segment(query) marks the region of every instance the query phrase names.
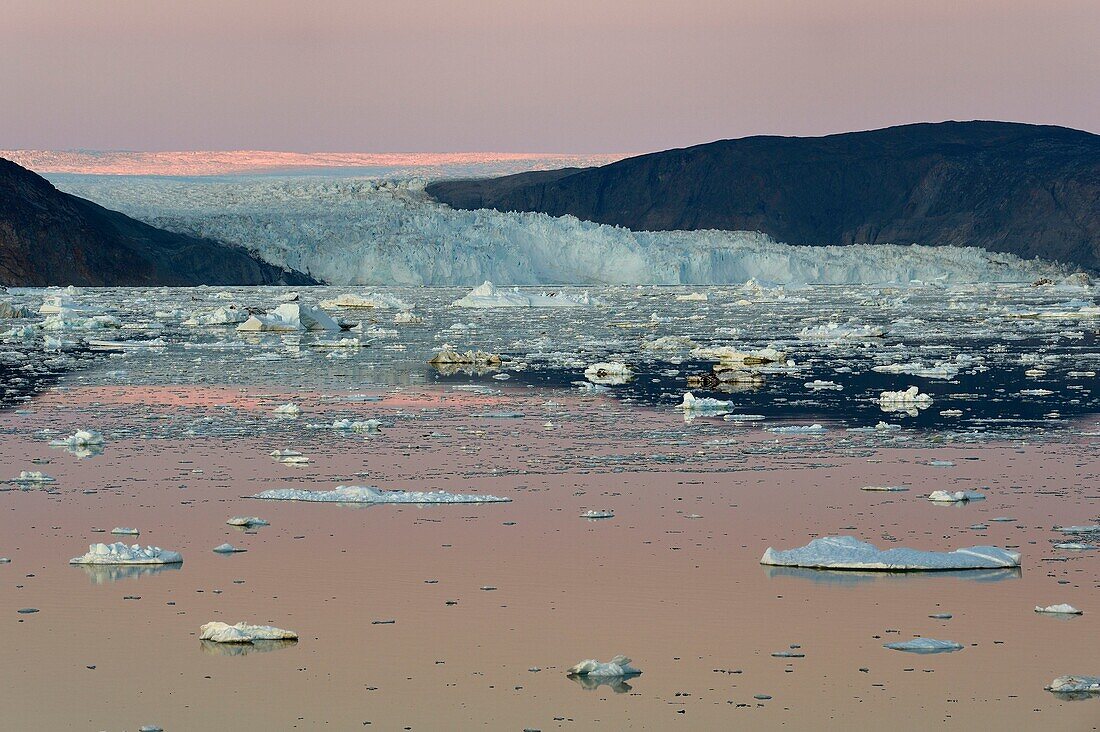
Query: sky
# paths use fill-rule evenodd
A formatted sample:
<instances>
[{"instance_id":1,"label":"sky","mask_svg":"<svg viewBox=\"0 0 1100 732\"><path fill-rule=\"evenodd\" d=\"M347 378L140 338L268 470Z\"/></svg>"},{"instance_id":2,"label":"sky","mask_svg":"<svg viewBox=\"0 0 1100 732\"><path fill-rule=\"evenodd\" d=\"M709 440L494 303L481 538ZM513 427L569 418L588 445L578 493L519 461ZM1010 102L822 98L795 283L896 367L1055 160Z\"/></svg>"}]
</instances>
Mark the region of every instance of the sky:
<instances>
[{"instance_id":1,"label":"sky","mask_svg":"<svg viewBox=\"0 0 1100 732\"><path fill-rule=\"evenodd\" d=\"M0 0L0 149L377 151L381 152L643 152L753 134L814 135L944 119L993 119L1058 124L1100 133L1100 2L1092 0L522 0Z\"/></svg>"}]
</instances>

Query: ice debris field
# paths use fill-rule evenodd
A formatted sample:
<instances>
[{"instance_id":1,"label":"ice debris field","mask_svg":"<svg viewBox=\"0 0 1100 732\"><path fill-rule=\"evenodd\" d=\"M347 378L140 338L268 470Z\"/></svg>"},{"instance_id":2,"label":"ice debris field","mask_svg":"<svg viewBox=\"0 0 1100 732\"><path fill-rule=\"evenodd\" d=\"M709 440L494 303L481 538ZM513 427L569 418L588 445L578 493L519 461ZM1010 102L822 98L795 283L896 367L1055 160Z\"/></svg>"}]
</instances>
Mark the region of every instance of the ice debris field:
<instances>
[{"instance_id":1,"label":"ice debris field","mask_svg":"<svg viewBox=\"0 0 1100 732\"><path fill-rule=\"evenodd\" d=\"M896 284L519 287L477 281L460 287L378 287L8 290L0 298L0 459L6 467L0 487L0 610L10 654L38 659L29 673L0 672L6 691L0 712L26 727L189 728L432 728L432 720L455 719L455 726L673 728L852 726L869 716L965 729L1018 724L1073 729L1095 726L1100 559L1098 290L1086 278L1036 283L900 282ZM228 699L254 698L257 688L294 688L262 704L206 705L214 687ZM30 708L31 690L49 682L68 689L64 704ZM122 672L136 694L125 710L112 702Z\"/></svg>"}]
</instances>

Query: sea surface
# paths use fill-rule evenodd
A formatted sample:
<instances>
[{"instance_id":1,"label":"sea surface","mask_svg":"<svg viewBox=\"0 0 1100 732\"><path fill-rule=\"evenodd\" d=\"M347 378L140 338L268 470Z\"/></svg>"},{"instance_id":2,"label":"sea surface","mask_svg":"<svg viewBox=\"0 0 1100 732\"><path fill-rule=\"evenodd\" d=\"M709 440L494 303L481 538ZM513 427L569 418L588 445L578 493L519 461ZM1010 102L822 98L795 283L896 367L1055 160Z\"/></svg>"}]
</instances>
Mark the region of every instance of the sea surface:
<instances>
[{"instance_id":1,"label":"sea surface","mask_svg":"<svg viewBox=\"0 0 1100 732\"><path fill-rule=\"evenodd\" d=\"M81 313L60 321L41 315L0 322L0 480L42 470L52 483L5 482L0 499L0 600L0 621L6 624L0 717L10 729L134 730L411 729L913 729L1097 729L1100 698L1069 699L1043 690L1058 675L1099 674L1100 550L1055 548L1068 539L1096 547L1100 534L1066 535L1055 527L1100 523L1100 350L1095 287L939 284L780 288L751 284L728 287L562 287L555 297L588 295L581 307L471 309L452 306L466 288L302 288L295 302L309 307L343 293L379 294L390 308L328 310L352 329L342 332L243 333L233 325L187 326L188 319L222 307L263 312L294 296L287 288L85 289L66 295ZM942 573L857 573L764 567L761 554L843 534L878 545L942 551L987 543L1022 553L1021 569ZM260 500L250 496L274 488L330 490L342 485L499 496L511 502L443 505L357 505ZM91 543L118 540L182 552L184 562L172 567L72 567ZM233 646L199 641L199 626L212 620L276 625L299 633L297 643ZM573 663L628 655L642 675L603 683L566 677ZM717 347L783 352L780 360L741 368L738 381L716 380ZM918 656L882 647L918 636L957 641L960 652ZM447 347L496 353L502 363L435 367L428 360ZM940 506L926 496L937 489L978 491L985 499ZM932 400L901 409L878 397L912 386ZM679 409L686 391L729 403L704 414ZM103 446L50 446L80 429L100 431ZM25 289L0 296L35 309L54 291ZM624 363L626 379L586 378L588 365ZM230 516L261 516L271 525L243 530L225 524ZM334 428L341 419L379 421L371 433ZM1085 611L1065 618L1033 611L1060 602ZM288 465L269 453L296 450L309 462ZM248 551L227 556L211 551L225 541ZM111 535L114 527L137 527L138 537ZM288 402L301 408L295 417L275 413ZM886 485L908 490L870 493L861 487ZM612 512L611 519L583 519L590 510Z\"/></svg>"}]
</instances>

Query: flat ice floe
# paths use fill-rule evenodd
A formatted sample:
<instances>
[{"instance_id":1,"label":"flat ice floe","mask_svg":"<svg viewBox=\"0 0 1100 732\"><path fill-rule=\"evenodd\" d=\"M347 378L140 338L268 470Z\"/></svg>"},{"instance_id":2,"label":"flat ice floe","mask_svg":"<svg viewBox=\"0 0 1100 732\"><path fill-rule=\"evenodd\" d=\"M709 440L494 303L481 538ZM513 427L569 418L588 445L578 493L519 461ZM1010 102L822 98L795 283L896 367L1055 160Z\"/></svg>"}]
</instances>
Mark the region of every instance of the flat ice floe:
<instances>
[{"instance_id":1,"label":"flat ice floe","mask_svg":"<svg viewBox=\"0 0 1100 732\"><path fill-rule=\"evenodd\" d=\"M222 622L213 621L202 625L200 629L200 639L220 643L251 643L258 641L295 640L299 637L297 633L272 626L252 625L240 622L232 626Z\"/></svg>"},{"instance_id":2,"label":"flat ice floe","mask_svg":"<svg viewBox=\"0 0 1100 732\"><path fill-rule=\"evenodd\" d=\"M951 552L936 552L916 550L902 547L884 550L850 536L816 538L805 546L788 550L777 550L769 547L760 560L761 564L768 565L847 570L904 571L933 571L1020 567L1020 553L990 546L977 546L958 549Z\"/></svg>"},{"instance_id":3,"label":"flat ice floe","mask_svg":"<svg viewBox=\"0 0 1100 732\"><path fill-rule=\"evenodd\" d=\"M383 293L370 293L363 295L352 293L345 293L334 298L321 301L320 306L325 309L396 309L406 311L411 310L411 305L394 296Z\"/></svg>"},{"instance_id":4,"label":"flat ice floe","mask_svg":"<svg viewBox=\"0 0 1100 732\"><path fill-rule=\"evenodd\" d=\"M1049 686L1045 687L1047 691L1066 694L1081 693L1100 694L1100 676L1066 675L1054 679Z\"/></svg>"},{"instance_id":5,"label":"flat ice floe","mask_svg":"<svg viewBox=\"0 0 1100 732\"><path fill-rule=\"evenodd\" d=\"M616 655L609 662L604 663L594 659L586 659L572 666L566 673L570 676L615 677L637 676L643 672L630 666L631 659L622 655Z\"/></svg>"},{"instance_id":6,"label":"flat ice floe","mask_svg":"<svg viewBox=\"0 0 1100 732\"><path fill-rule=\"evenodd\" d=\"M455 307L478 308L522 307L577 307L593 304L587 294L573 295L557 293L545 294L524 293L515 288L510 291L499 291L490 280L485 282L451 304Z\"/></svg>"},{"instance_id":7,"label":"flat ice floe","mask_svg":"<svg viewBox=\"0 0 1100 732\"><path fill-rule=\"evenodd\" d=\"M316 502L380 504L443 504L508 502L512 499L489 495L473 494L458 494L441 491L422 492L418 491L385 490L370 486L339 486L335 490L325 491L316 491L293 489L272 489L250 496L259 499Z\"/></svg>"},{"instance_id":8,"label":"flat ice floe","mask_svg":"<svg viewBox=\"0 0 1100 732\"><path fill-rule=\"evenodd\" d=\"M683 394L683 400L679 407L682 410L690 412L719 412L728 411L731 407L732 402L708 398L696 398L691 391Z\"/></svg>"},{"instance_id":9,"label":"flat ice floe","mask_svg":"<svg viewBox=\"0 0 1100 732\"><path fill-rule=\"evenodd\" d=\"M253 516L235 516L227 520L226 524L233 526L243 527L264 526L268 526L269 522L261 518Z\"/></svg>"},{"instance_id":10,"label":"flat ice floe","mask_svg":"<svg viewBox=\"0 0 1100 732\"><path fill-rule=\"evenodd\" d=\"M1035 613L1052 614L1080 615L1084 612L1068 604L1059 604L1043 607L1037 605L1034 609Z\"/></svg>"},{"instance_id":11,"label":"flat ice floe","mask_svg":"<svg viewBox=\"0 0 1100 732\"><path fill-rule=\"evenodd\" d=\"M182 563L183 559L179 553L152 546L142 548L139 544L127 545L121 542L111 544L98 543L89 545L89 551L84 555L71 559L69 564L173 564Z\"/></svg>"},{"instance_id":12,"label":"flat ice floe","mask_svg":"<svg viewBox=\"0 0 1100 732\"><path fill-rule=\"evenodd\" d=\"M884 648L914 653L928 654L954 652L963 649L963 645L953 641L940 640L929 638L916 638L911 640L884 644Z\"/></svg>"}]
</instances>

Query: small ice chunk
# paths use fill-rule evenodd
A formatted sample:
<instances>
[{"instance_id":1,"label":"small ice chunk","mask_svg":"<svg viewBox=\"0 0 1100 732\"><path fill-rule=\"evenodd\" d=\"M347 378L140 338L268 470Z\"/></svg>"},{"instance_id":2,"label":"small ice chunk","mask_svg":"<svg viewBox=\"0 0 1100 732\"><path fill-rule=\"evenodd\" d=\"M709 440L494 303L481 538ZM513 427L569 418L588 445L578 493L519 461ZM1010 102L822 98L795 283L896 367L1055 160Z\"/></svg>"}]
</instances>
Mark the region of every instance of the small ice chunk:
<instances>
[{"instance_id":1,"label":"small ice chunk","mask_svg":"<svg viewBox=\"0 0 1100 732\"><path fill-rule=\"evenodd\" d=\"M268 526L269 522L261 518L253 516L234 516L226 521L227 524L233 526L249 527L256 526Z\"/></svg>"},{"instance_id":2,"label":"small ice chunk","mask_svg":"<svg viewBox=\"0 0 1100 732\"><path fill-rule=\"evenodd\" d=\"M953 503L954 502L966 502L985 499L985 495L979 492L960 490L962 491L951 492L943 490L936 490L929 494L928 500L935 502Z\"/></svg>"},{"instance_id":3,"label":"small ice chunk","mask_svg":"<svg viewBox=\"0 0 1100 732\"><path fill-rule=\"evenodd\" d=\"M295 632L271 626L251 625L242 622L232 625L215 621L202 625L200 629L200 640L206 640L221 643L252 643L256 641L275 640L295 640L299 637Z\"/></svg>"},{"instance_id":4,"label":"small ice chunk","mask_svg":"<svg viewBox=\"0 0 1100 732\"><path fill-rule=\"evenodd\" d=\"M978 546L963 548L950 552L932 552L899 547L882 551L871 544L850 536L818 537L805 546L789 550L775 550L769 546L761 559L761 564L843 570L911 571L929 571L1020 567L1020 553L990 546Z\"/></svg>"},{"instance_id":5,"label":"small ice chunk","mask_svg":"<svg viewBox=\"0 0 1100 732\"><path fill-rule=\"evenodd\" d=\"M213 550L219 554L234 554L238 552L245 552L249 550L234 546L228 542L224 544L218 544Z\"/></svg>"},{"instance_id":6,"label":"small ice chunk","mask_svg":"<svg viewBox=\"0 0 1100 732\"><path fill-rule=\"evenodd\" d=\"M606 519L614 517L614 513L609 510L588 510L581 514L581 518L592 519Z\"/></svg>"},{"instance_id":7,"label":"small ice chunk","mask_svg":"<svg viewBox=\"0 0 1100 732\"><path fill-rule=\"evenodd\" d=\"M354 420L345 418L333 421L331 429L346 430L359 433L369 433L378 432L383 423L377 419L359 420Z\"/></svg>"},{"instance_id":8,"label":"small ice chunk","mask_svg":"<svg viewBox=\"0 0 1100 732\"><path fill-rule=\"evenodd\" d=\"M50 442L50 446L67 447L79 447L103 445L104 441L103 436L98 431L80 429L67 438L54 440Z\"/></svg>"},{"instance_id":9,"label":"small ice chunk","mask_svg":"<svg viewBox=\"0 0 1100 732\"><path fill-rule=\"evenodd\" d=\"M874 492L904 492L910 490L906 487L902 486L863 486L860 490Z\"/></svg>"},{"instance_id":10,"label":"small ice chunk","mask_svg":"<svg viewBox=\"0 0 1100 732\"><path fill-rule=\"evenodd\" d=\"M299 415L302 411L299 405L292 402L287 403L279 406L274 409L274 414L285 415Z\"/></svg>"},{"instance_id":11,"label":"small ice chunk","mask_svg":"<svg viewBox=\"0 0 1100 732\"><path fill-rule=\"evenodd\" d=\"M17 483L50 483L55 482L55 478L41 471L21 471L18 477L10 481Z\"/></svg>"},{"instance_id":12,"label":"small ice chunk","mask_svg":"<svg viewBox=\"0 0 1100 732\"><path fill-rule=\"evenodd\" d=\"M1055 530L1065 534L1075 534L1100 533L1100 525L1095 524L1091 525L1067 526L1061 527L1058 526L1054 527Z\"/></svg>"},{"instance_id":13,"label":"small ice chunk","mask_svg":"<svg viewBox=\"0 0 1100 732\"><path fill-rule=\"evenodd\" d=\"M929 638L915 638L908 641L897 642L884 644L884 647L889 649L915 653L928 654L952 652L958 651L963 649L963 645L953 641L940 640Z\"/></svg>"},{"instance_id":14,"label":"small ice chunk","mask_svg":"<svg viewBox=\"0 0 1100 732\"><path fill-rule=\"evenodd\" d=\"M585 372L585 378L594 383L605 385L620 385L628 382L633 379L634 373L626 364L619 362L599 362L588 366Z\"/></svg>"},{"instance_id":15,"label":"small ice chunk","mask_svg":"<svg viewBox=\"0 0 1100 732\"><path fill-rule=\"evenodd\" d=\"M686 411L709 412L719 412L728 410L731 406L731 402L719 400L711 398L696 398L691 391L683 394L683 400L679 408Z\"/></svg>"},{"instance_id":16,"label":"small ice chunk","mask_svg":"<svg viewBox=\"0 0 1100 732\"><path fill-rule=\"evenodd\" d=\"M1066 675L1057 678L1053 680L1046 690L1057 693L1087 693L1100 694L1100 676Z\"/></svg>"},{"instance_id":17,"label":"small ice chunk","mask_svg":"<svg viewBox=\"0 0 1100 732\"><path fill-rule=\"evenodd\" d=\"M1056 614L1080 615L1084 612L1068 604L1058 604L1044 607L1038 606L1034 608L1035 613Z\"/></svg>"},{"instance_id":18,"label":"small ice chunk","mask_svg":"<svg viewBox=\"0 0 1100 732\"><path fill-rule=\"evenodd\" d=\"M290 449L274 450L268 454L277 461L289 464L304 464L310 462L310 458L304 456L301 452Z\"/></svg>"},{"instance_id":19,"label":"small ice chunk","mask_svg":"<svg viewBox=\"0 0 1100 732\"><path fill-rule=\"evenodd\" d=\"M136 535L140 534L140 530L136 528L124 527L116 527L111 530L111 534L120 535Z\"/></svg>"},{"instance_id":20,"label":"small ice chunk","mask_svg":"<svg viewBox=\"0 0 1100 732\"><path fill-rule=\"evenodd\" d=\"M631 659L622 655L616 655L608 663L603 663L595 659L587 659L576 664L566 671L568 676L616 677L635 676L641 675L641 671L630 666Z\"/></svg>"},{"instance_id":21,"label":"small ice chunk","mask_svg":"<svg viewBox=\"0 0 1100 732\"><path fill-rule=\"evenodd\" d=\"M911 386L907 389L902 391L881 391L878 401L880 408L885 411L910 411L928 408L933 403L933 399L930 395L920 393L917 386Z\"/></svg>"}]
</instances>

